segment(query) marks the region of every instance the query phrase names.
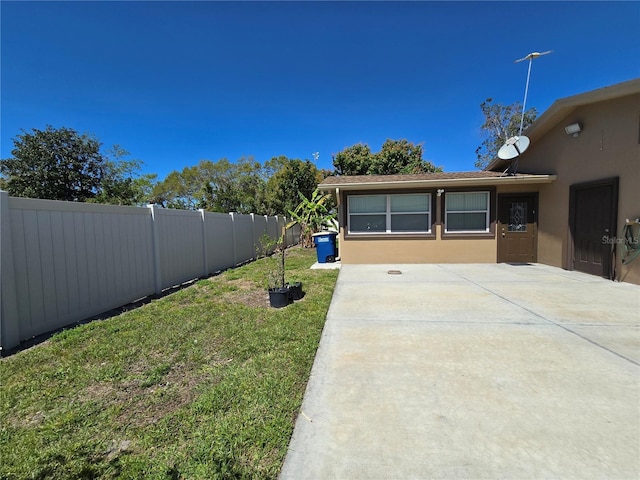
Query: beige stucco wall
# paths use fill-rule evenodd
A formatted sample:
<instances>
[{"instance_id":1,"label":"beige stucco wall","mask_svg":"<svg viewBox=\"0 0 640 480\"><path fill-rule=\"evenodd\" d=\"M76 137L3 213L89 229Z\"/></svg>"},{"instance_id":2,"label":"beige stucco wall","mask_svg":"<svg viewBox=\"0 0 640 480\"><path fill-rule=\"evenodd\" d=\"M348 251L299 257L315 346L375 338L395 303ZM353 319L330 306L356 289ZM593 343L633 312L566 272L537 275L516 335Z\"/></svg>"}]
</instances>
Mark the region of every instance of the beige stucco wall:
<instances>
[{"instance_id":1,"label":"beige stucco wall","mask_svg":"<svg viewBox=\"0 0 640 480\"><path fill-rule=\"evenodd\" d=\"M382 238L378 237L372 238L350 236L345 239L345 214L341 203L340 208L341 224L339 242L339 254L343 263L350 264L385 263L393 264L412 263L495 263L497 259L497 238L494 232L477 236L470 234L464 236L467 238L448 238L442 235L442 225L438 223L435 227L435 236L431 238ZM538 185L510 185L497 188L497 194L506 193L530 193L538 191ZM440 219L438 212L441 208L439 200L436 204L436 220ZM496 217L496 207L495 196L491 197L495 199L492 207L494 211L493 219ZM486 190L493 187L477 187L473 190ZM435 187L424 191L429 192L435 191Z\"/></svg>"},{"instance_id":2,"label":"beige stucco wall","mask_svg":"<svg viewBox=\"0 0 640 480\"><path fill-rule=\"evenodd\" d=\"M341 233L339 247L342 262L358 264L367 263L388 263L392 264L413 263L495 263L497 256L496 238L464 239L452 239L440 240L440 227L439 224L436 228L436 239L357 239L351 238L344 240L344 227L341 227Z\"/></svg>"},{"instance_id":3,"label":"beige stucco wall","mask_svg":"<svg viewBox=\"0 0 640 480\"><path fill-rule=\"evenodd\" d=\"M619 176L617 231L618 236L626 218L640 218L640 95L632 95L617 99L577 108L543 137L533 141L530 148L520 159L520 171L528 173L551 173L557 175L557 180L550 184L540 186L538 253L538 262L570 269L568 254L570 238L569 233L569 203L570 185ZM622 266L618 258L617 265L618 279L633 283L640 284L640 258L628 266ZM577 122L583 124L583 131L575 138L566 134L564 126Z\"/></svg>"}]
</instances>

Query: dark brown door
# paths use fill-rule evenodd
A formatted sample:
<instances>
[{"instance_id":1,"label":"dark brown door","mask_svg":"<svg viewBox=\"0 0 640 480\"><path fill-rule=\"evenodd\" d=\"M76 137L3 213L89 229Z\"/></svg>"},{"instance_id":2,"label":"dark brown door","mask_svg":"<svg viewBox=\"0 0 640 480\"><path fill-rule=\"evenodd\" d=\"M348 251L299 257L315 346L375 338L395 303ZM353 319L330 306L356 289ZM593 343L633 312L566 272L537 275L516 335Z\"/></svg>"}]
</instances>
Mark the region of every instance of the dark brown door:
<instances>
[{"instance_id":1,"label":"dark brown door","mask_svg":"<svg viewBox=\"0 0 640 480\"><path fill-rule=\"evenodd\" d=\"M599 183L571 186L571 231L573 239L573 269L583 272L606 277L610 276L612 259L610 242L606 241L610 237L615 236L615 210L617 206L617 183L616 178Z\"/></svg>"},{"instance_id":2,"label":"dark brown door","mask_svg":"<svg viewBox=\"0 0 640 480\"><path fill-rule=\"evenodd\" d=\"M537 258L537 194L522 194L520 195L499 195L498 200L498 262L521 263L536 262Z\"/></svg>"}]
</instances>

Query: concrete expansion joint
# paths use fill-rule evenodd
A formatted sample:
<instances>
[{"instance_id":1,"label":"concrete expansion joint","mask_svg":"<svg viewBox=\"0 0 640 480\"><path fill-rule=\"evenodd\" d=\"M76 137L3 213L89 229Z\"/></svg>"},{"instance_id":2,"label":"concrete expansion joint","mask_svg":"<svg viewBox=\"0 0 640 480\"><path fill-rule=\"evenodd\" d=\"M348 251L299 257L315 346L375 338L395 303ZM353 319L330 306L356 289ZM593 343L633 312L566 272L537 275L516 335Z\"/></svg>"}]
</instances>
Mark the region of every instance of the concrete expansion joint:
<instances>
[{"instance_id":1,"label":"concrete expansion joint","mask_svg":"<svg viewBox=\"0 0 640 480\"><path fill-rule=\"evenodd\" d=\"M521 309L541 319L578 337L587 342L627 361L635 365L640 366L638 362L614 351L597 342L578 333L559 322L550 319L534 311L507 298L499 293L479 284L471 279L464 276L441 265L438 265L442 268L462 279L498 297L504 301Z\"/></svg>"}]
</instances>

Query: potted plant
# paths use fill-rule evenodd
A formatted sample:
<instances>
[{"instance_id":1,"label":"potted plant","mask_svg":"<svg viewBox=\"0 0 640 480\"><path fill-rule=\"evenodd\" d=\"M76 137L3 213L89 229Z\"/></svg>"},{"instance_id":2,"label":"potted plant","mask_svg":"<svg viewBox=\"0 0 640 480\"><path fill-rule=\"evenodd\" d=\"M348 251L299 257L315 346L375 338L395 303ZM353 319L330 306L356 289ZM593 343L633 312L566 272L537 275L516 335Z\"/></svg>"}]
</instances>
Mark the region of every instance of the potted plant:
<instances>
[{"instance_id":1,"label":"potted plant","mask_svg":"<svg viewBox=\"0 0 640 480\"><path fill-rule=\"evenodd\" d=\"M283 228L282 236L279 240L274 240L265 235L261 240L261 244L264 256L271 253L270 257L265 260L267 285L270 303L271 307L280 308L289 305L294 300L300 299L303 295L301 282L285 283L285 260L286 238L285 236L286 228Z\"/></svg>"},{"instance_id":2,"label":"potted plant","mask_svg":"<svg viewBox=\"0 0 640 480\"><path fill-rule=\"evenodd\" d=\"M291 299L295 301L295 300L299 300L303 298L304 294L303 290L302 289L302 282L293 282L291 283L286 283L286 287L288 288Z\"/></svg>"}]
</instances>

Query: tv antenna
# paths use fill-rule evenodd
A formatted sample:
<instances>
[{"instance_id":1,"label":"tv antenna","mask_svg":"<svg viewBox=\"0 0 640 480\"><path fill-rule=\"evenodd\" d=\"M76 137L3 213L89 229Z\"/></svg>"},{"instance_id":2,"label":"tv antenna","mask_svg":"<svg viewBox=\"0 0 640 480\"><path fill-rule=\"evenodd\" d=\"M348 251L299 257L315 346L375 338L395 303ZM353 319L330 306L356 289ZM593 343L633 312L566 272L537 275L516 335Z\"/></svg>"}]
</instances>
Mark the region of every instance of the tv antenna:
<instances>
[{"instance_id":1,"label":"tv antenna","mask_svg":"<svg viewBox=\"0 0 640 480\"><path fill-rule=\"evenodd\" d=\"M552 53L552 50L542 52L533 52L522 58L515 61L514 63L518 63L527 60L529 60L528 70L526 83L519 131L517 136L510 137L498 151L498 158L505 160L510 160L516 158L521 154L529 147L530 141L528 137L522 135L528 92L532 63L535 58Z\"/></svg>"},{"instance_id":2,"label":"tv antenna","mask_svg":"<svg viewBox=\"0 0 640 480\"><path fill-rule=\"evenodd\" d=\"M319 158L319 152L315 152L312 154L315 162L317 162Z\"/></svg>"},{"instance_id":3,"label":"tv antenna","mask_svg":"<svg viewBox=\"0 0 640 480\"><path fill-rule=\"evenodd\" d=\"M533 59L552 53L552 50L551 50L540 53L541 52L533 52L522 58L515 61L514 63L518 63L529 59L529 63L527 77L525 91L523 104L521 120L520 124L519 135L522 135L524 116L526 109L526 104L531 70Z\"/></svg>"}]
</instances>

